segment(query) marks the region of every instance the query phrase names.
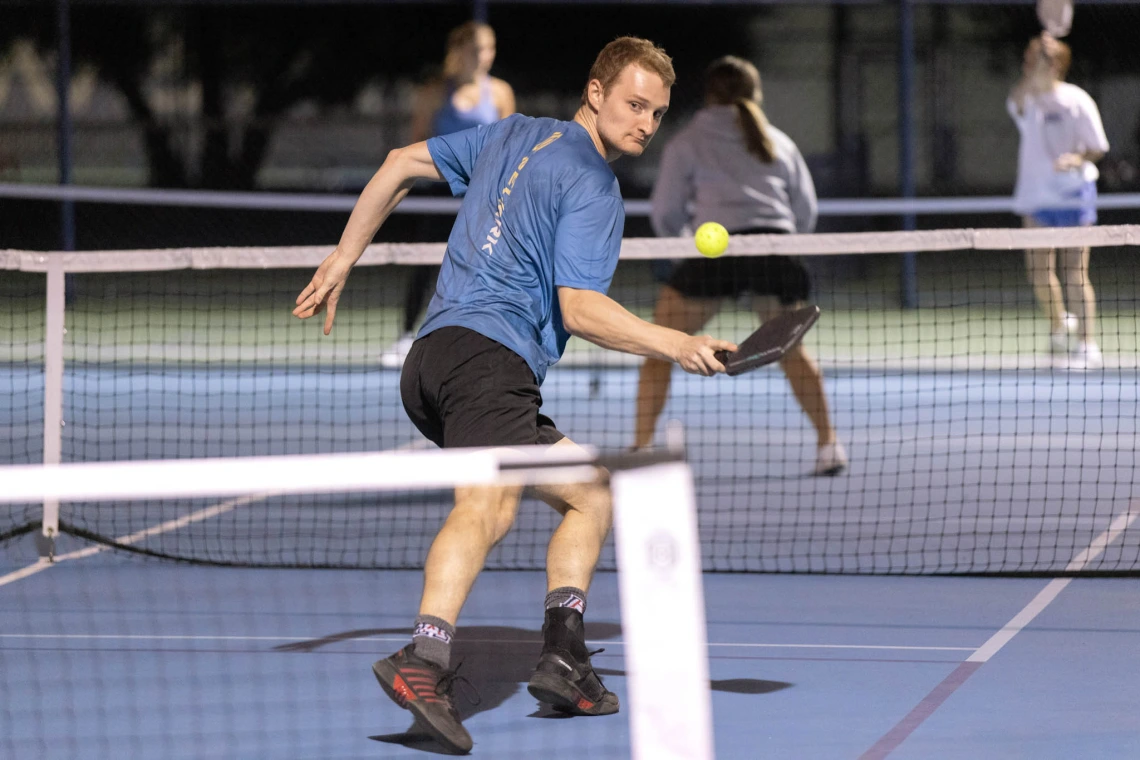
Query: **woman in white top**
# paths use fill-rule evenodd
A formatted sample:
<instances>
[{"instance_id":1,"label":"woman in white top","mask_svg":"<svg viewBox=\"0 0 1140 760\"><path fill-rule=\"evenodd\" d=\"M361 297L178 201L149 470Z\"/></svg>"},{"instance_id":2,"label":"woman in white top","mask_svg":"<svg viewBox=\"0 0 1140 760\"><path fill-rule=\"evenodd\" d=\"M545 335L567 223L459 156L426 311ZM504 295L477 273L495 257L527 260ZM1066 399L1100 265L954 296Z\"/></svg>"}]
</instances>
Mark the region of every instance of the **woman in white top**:
<instances>
[{"instance_id":1,"label":"woman in white top","mask_svg":"<svg viewBox=\"0 0 1140 760\"><path fill-rule=\"evenodd\" d=\"M1059 227L1090 226L1096 223L1096 181L1099 175L1095 164L1109 148L1096 103L1083 89L1064 81L1071 61L1071 51L1066 44L1044 33L1030 41L1023 56L1022 77L1007 99L1007 107L1020 133L1017 182L1014 197L1014 210L1023 216L1026 227ZM1102 366L1102 355L1095 341L1095 295L1088 275L1090 248L1028 249L1026 258L1028 274L1038 303L1051 321L1051 350L1063 356L1064 366L1074 369L1093 369ZM1060 260L1068 309L1056 268L1056 259ZM1078 332L1079 338L1070 352L1069 333Z\"/></svg>"},{"instance_id":2,"label":"woman in white top","mask_svg":"<svg viewBox=\"0 0 1140 760\"><path fill-rule=\"evenodd\" d=\"M651 199L651 220L658 236L677 236L708 221L720 222L732 233L754 234L812 232L817 218L816 194L810 173L795 143L785 134L771 125L760 107L762 99L759 74L754 65L740 58L727 56L713 62L705 73L705 106L666 147ZM688 259L677 266L660 292L655 310L656 323L689 333L697 332L719 311L724 299L750 292L761 321L802 305L811 292L809 274L799 261L783 256ZM802 344L788 352L780 363L794 394L818 433L818 448L815 474L836 475L845 469L848 458L831 424L821 371ZM671 364L651 359L645 362L640 373L634 446L640 448L650 444L671 383Z\"/></svg>"}]
</instances>

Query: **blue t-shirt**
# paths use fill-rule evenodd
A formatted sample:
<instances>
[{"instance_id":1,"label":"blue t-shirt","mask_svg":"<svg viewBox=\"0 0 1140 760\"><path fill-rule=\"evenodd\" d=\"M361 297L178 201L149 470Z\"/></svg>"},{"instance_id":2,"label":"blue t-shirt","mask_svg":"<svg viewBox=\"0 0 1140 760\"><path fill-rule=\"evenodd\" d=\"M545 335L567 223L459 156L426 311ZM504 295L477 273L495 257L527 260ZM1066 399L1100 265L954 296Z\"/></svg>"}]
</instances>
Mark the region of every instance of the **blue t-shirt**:
<instances>
[{"instance_id":1,"label":"blue t-shirt","mask_svg":"<svg viewBox=\"0 0 1140 760\"><path fill-rule=\"evenodd\" d=\"M455 196L465 196L451 233L438 282L420 337L444 326L464 326L506 346L526 360L541 385L548 367L561 357L569 336L563 325L557 295L558 286L607 292L617 263L624 223L624 208L616 177L584 128L576 123L516 114L493 124L430 139L427 144L434 162Z\"/></svg>"}]
</instances>

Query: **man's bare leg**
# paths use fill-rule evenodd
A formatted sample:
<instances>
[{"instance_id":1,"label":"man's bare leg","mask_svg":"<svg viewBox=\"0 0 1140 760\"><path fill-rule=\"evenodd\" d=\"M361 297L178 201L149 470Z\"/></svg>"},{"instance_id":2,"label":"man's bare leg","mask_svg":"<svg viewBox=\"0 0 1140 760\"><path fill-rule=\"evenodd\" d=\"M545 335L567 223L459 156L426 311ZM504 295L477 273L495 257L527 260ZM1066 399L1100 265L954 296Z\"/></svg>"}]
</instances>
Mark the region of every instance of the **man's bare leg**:
<instances>
[{"instance_id":1,"label":"man's bare leg","mask_svg":"<svg viewBox=\"0 0 1140 760\"><path fill-rule=\"evenodd\" d=\"M454 752L466 753L473 747L472 739L457 717L450 697L455 675L449 671L452 636L455 632L455 623L488 553L508 532L516 515L521 491L519 487L462 487L455 490L455 505L433 542L425 564L424 589L412 644L373 664L373 672L384 691L394 702L412 712L418 724L445 747Z\"/></svg>"},{"instance_id":2,"label":"man's bare leg","mask_svg":"<svg viewBox=\"0 0 1140 760\"><path fill-rule=\"evenodd\" d=\"M593 670L585 640L584 614L588 592L601 551L612 525L612 500L604 472L599 472L599 478L591 483L538 486L535 493L562 515L562 521L550 540L547 557L547 597L543 631L544 645L538 665L528 684L532 696L562 712L584 715L604 715L618 712L619 706L617 696L606 689ZM577 447L568 438L554 447Z\"/></svg>"},{"instance_id":3,"label":"man's bare leg","mask_svg":"<svg viewBox=\"0 0 1140 760\"><path fill-rule=\"evenodd\" d=\"M562 520L549 541L547 556L547 591L562 587L573 587L588 591L603 546L612 527L612 501L608 485L603 480L604 473L600 473L599 479L589 483L541 485L534 488L536 495L562 515ZM552 448L580 449L571 439L564 438Z\"/></svg>"},{"instance_id":4,"label":"man's bare leg","mask_svg":"<svg viewBox=\"0 0 1140 760\"><path fill-rule=\"evenodd\" d=\"M481 487L456 487L454 507L431 545L425 565L423 594L419 614L440 618L454 625L489 552L509 531L517 513L521 489L517 487Z\"/></svg>"}]
</instances>

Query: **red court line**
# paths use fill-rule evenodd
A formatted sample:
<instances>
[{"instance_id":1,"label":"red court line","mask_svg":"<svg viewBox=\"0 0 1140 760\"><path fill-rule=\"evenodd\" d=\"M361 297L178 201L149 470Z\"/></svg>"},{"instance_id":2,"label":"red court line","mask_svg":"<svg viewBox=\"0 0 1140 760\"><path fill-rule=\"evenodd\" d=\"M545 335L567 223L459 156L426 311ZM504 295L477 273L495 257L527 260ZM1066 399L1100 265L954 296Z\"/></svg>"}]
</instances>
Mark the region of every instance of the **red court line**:
<instances>
[{"instance_id":1,"label":"red court line","mask_svg":"<svg viewBox=\"0 0 1140 760\"><path fill-rule=\"evenodd\" d=\"M883 760L896 748L923 722L963 683L984 663L967 661L962 663L925 697L911 712L861 756L858 760Z\"/></svg>"},{"instance_id":2,"label":"red court line","mask_svg":"<svg viewBox=\"0 0 1140 760\"><path fill-rule=\"evenodd\" d=\"M1050 604L1071 583L1072 577L1052 579L1025 607L960 665L925 697L915 708L862 755L858 760L883 760L908 737L978 669L991 658ZM1093 540L1089 546L1075 556L1065 569L1078 573L1094 560L1140 516L1139 505L1134 502L1127 511L1117 515L1108 528Z\"/></svg>"}]
</instances>

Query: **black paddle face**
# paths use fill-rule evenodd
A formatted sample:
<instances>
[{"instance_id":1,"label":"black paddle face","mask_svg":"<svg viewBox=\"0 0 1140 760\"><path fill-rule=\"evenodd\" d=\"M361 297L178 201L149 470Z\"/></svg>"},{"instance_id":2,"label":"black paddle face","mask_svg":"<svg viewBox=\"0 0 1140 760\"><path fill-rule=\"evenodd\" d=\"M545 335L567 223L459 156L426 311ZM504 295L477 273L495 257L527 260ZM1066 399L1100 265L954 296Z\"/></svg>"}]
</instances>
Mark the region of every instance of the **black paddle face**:
<instances>
[{"instance_id":1,"label":"black paddle face","mask_svg":"<svg viewBox=\"0 0 1140 760\"><path fill-rule=\"evenodd\" d=\"M726 368L726 374L733 376L739 375L777 361L799 342L817 320L820 314L819 307L812 305L781 314L763 324L739 346L737 351L730 354L723 351L717 352L716 357Z\"/></svg>"}]
</instances>

